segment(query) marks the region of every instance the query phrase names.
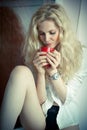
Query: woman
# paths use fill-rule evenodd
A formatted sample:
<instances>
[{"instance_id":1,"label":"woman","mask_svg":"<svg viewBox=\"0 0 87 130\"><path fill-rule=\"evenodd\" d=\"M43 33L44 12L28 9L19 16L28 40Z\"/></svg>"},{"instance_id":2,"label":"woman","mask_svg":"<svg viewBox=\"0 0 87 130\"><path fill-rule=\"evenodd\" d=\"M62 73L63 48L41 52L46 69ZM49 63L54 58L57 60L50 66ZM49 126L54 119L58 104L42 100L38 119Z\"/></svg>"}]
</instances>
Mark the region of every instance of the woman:
<instances>
[{"instance_id":1,"label":"woman","mask_svg":"<svg viewBox=\"0 0 87 130\"><path fill-rule=\"evenodd\" d=\"M82 66L83 60L82 61L83 52L83 48L81 44L77 39L70 26L70 23L65 11L61 5L55 4L47 4L49 5L44 5L36 11L31 20L30 26L25 45L24 44L23 52L26 66L19 66L15 67L10 76L6 89L2 105L1 114L1 130L11 130L13 129L18 116L20 116L21 123L25 130L44 130L44 129L48 130L53 120L55 125L52 127L56 129L61 129L66 128L70 126L78 125L79 121L78 97L80 88L82 85L83 79L85 76L85 71L83 71L84 67ZM54 48L54 51L50 52L42 52L40 48L44 46ZM51 108L56 110L56 114L50 113L54 116L49 115ZM50 67L46 66L50 63ZM51 120L49 120L51 116Z\"/></svg>"}]
</instances>

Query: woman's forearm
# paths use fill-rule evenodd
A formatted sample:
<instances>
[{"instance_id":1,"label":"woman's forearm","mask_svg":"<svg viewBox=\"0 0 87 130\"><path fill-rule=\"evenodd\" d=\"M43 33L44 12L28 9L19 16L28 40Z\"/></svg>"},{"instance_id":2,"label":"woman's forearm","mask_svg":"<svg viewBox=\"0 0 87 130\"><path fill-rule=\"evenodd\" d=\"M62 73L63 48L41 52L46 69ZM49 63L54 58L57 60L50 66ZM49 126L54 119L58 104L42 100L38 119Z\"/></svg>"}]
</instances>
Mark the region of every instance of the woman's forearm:
<instances>
[{"instance_id":1,"label":"woman's forearm","mask_svg":"<svg viewBox=\"0 0 87 130\"><path fill-rule=\"evenodd\" d=\"M37 92L40 103L41 105L44 101L45 103L46 97L46 89L45 78L45 74L38 73L37 76Z\"/></svg>"},{"instance_id":2,"label":"woman's forearm","mask_svg":"<svg viewBox=\"0 0 87 130\"><path fill-rule=\"evenodd\" d=\"M61 101L64 103L66 99L67 89L65 86L65 84L62 79L58 72L55 73L54 71L53 75L52 73L49 78L51 83L53 84L51 85L55 88L54 89L56 92ZM55 77L55 74L58 75L56 79Z\"/></svg>"}]
</instances>

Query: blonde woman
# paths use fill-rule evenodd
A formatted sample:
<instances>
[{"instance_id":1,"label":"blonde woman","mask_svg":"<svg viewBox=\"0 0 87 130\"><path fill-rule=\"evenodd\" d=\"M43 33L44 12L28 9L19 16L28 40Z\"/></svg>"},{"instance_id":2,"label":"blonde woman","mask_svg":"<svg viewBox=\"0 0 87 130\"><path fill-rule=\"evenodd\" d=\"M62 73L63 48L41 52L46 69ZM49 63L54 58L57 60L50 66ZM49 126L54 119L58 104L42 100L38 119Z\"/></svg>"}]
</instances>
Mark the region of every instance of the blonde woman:
<instances>
[{"instance_id":1,"label":"blonde woman","mask_svg":"<svg viewBox=\"0 0 87 130\"><path fill-rule=\"evenodd\" d=\"M15 67L10 76L6 89L1 109L1 130L11 130L13 129L17 119L20 115L20 120L22 125L25 130L49 130L64 129L69 130L73 129L74 130L78 129L79 119L79 109L78 103L79 91L82 86L84 77L86 76L86 72L84 71L84 67L83 48L81 44L77 39L71 28L69 19L64 9L61 5L55 4L47 4L38 9L33 16L30 23L29 30L23 50L23 54L25 59L25 66L19 66ZM40 48L44 46L54 48L54 52L43 52ZM49 63L51 67L46 67Z\"/></svg>"}]
</instances>

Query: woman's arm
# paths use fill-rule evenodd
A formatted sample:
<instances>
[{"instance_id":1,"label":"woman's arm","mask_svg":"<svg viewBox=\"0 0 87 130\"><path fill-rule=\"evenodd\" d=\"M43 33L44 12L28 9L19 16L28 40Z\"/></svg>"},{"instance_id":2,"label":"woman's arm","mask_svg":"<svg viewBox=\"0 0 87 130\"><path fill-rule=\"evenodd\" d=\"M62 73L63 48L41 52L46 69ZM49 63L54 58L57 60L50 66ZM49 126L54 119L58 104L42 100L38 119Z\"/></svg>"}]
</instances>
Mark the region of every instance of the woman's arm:
<instances>
[{"instance_id":1,"label":"woman's arm","mask_svg":"<svg viewBox=\"0 0 87 130\"><path fill-rule=\"evenodd\" d=\"M58 96L62 102L63 104L65 102L67 93L67 89L61 77L57 71L57 69L55 69L52 73L51 71L49 78L51 83L54 88L54 89L56 92ZM55 77L55 73L57 77L56 79Z\"/></svg>"},{"instance_id":2,"label":"woman's arm","mask_svg":"<svg viewBox=\"0 0 87 130\"><path fill-rule=\"evenodd\" d=\"M40 103L41 104L45 102L46 98L46 89L45 78L45 74L38 73L37 76L37 86L36 84L37 88L37 92Z\"/></svg>"},{"instance_id":3,"label":"woman's arm","mask_svg":"<svg viewBox=\"0 0 87 130\"><path fill-rule=\"evenodd\" d=\"M46 69L46 71L49 77L54 77L56 72L56 74L58 74L58 70L57 69L60 64L61 60L61 57L60 52L59 52L55 50L53 53L48 53L47 55L47 59L48 63L52 66L50 68ZM54 79L50 78L49 78L51 83L55 90L58 96L63 103L65 102L66 98L67 88L66 88L61 76L60 76L56 79L52 78Z\"/></svg>"},{"instance_id":4,"label":"woman's arm","mask_svg":"<svg viewBox=\"0 0 87 130\"><path fill-rule=\"evenodd\" d=\"M37 76L35 77L37 77L36 82L37 92L40 103L41 105L44 101L45 103L46 97L46 89L45 76L45 70L44 66L47 65L46 54L46 52L37 52L34 58L33 63L35 67L37 72Z\"/></svg>"}]
</instances>

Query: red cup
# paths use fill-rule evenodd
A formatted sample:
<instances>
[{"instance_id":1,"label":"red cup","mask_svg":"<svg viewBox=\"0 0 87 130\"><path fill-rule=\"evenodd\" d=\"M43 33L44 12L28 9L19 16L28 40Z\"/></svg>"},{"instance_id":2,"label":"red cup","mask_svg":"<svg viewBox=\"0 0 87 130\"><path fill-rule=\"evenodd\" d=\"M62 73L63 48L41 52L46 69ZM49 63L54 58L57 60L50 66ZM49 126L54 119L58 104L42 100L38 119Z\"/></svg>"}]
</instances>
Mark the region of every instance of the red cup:
<instances>
[{"instance_id":1,"label":"red cup","mask_svg":"<svg viewBox=\"0 0 87 130\"><path fill-rule=\"evenodd\" d=\"M54 48L51 48L47 46L44 46L43 48L42 46L40 50L43 52L53 52L54 50ZM48 64L44 67L48 68L52 65Z\"/></svg>"}]
</instances>

